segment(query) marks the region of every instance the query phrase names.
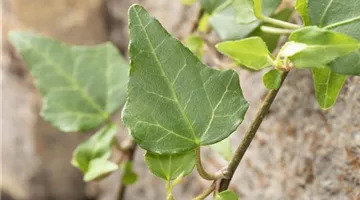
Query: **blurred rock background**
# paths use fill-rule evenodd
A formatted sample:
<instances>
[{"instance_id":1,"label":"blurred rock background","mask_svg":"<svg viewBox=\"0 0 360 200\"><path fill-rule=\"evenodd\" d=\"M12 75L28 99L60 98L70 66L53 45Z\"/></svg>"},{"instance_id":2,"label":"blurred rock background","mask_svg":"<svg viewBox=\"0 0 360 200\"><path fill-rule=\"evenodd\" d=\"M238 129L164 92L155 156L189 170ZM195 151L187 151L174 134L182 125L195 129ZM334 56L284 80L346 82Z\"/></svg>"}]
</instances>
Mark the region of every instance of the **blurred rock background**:
<instances>
[{"instance_id":1,"label":"blurred rock background","mask_svg":"<svg viewBox=\"0 0 360 200\"><path fill-rule=\"evenodd\" d=\"M120 172L114 174L99 183L85 184L79 171L70 165L71 155L77 144L87 138L91 134L63 134L44 122L39 115L41 100L33 84L32 79L21 60L7 40L7 32L11 30L28 30L48 35L69 43L90 45L112 40L125 56L128 44L127 27L127 10L130 5L137 2L145 6L151 13L157 17L169 32L182 39L188 35L198 15L199 5L185 7L177 0L17 0L1 0L2 19L1 86L2 95L1 138L2 145L1 164L1 197L5 200L83 200L87 199L106 200L114 200L119 186ZM273 106L246 155L237 172L231 186L244 200L286 200L290 199L303 200L360 200L360 77L350 77L342 91L335 107L327 111L321 110L315 100L311 72L294 70L290 73ZM126 196L126 200L146 199L151 200L165 199L164 183L149 173L143 161L143 151L137 150L135 169L140 178L136 184L129 187ZM232 138L234 149L240 141L246 128L250 123L266 92L261 82L261 73L252 73L238 68L244 95L251 104L246 119ZM190 199L210 184L200 179L195 172L175 189L175 195L180 199ZM210 150L204 153L208 169L215 171L227 163ZM128 136L124 128L119 138Z\"/></svg>"}]
</instances>

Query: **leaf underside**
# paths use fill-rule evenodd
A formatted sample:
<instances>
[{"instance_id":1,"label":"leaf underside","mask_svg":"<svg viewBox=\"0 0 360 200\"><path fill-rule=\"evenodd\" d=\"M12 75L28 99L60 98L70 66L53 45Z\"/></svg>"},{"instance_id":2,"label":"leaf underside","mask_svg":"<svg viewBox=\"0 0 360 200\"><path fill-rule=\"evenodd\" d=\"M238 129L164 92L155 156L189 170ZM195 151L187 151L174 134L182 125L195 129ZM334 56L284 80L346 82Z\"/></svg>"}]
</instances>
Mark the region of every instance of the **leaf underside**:
<instances>
[{"instance_id":1,"label":"leaf underside","mask_svg":"<svg viewBox=\"0 0 360 200\"><path fill-rule=\"evenodd\" d=\"M129 11L130 41L129 49L131 62L130 79L128 85L128 99L122 116L125 124L138 144L145 149L157 153L178 153L193 149L201 145L207 145L215 143L229 136L242 121L248 105L242 94L237 73L233 70L219 71L210 68L199 61L197 57L166 31L157 20L149 15L145 9L138 5L133 5Z\"/></svg>"},{"instance_id":2,"label":"leaf underside","mask_svg":"<svg viewBox=\"0 0 360 200\"><path fill-rule=\"evenodd\" d=\"M195 166L195 152L191 151L179 154L161 155L153 153L152 153L148 151L145 155L145 161L148 167L153 174L163 179L168 181L173 180L179 177L180 175L185 176L192 172Z\"/></svg>"},{"instance_id":3,"label":"leaf underside","mask_svg":"<svg viewBox=\"0 0 360 200\"><path fill-rule=\"evenodd\" d=\"M26 32L12 32L9 34L10 40L17 50L22 56L27 66L35 80L36 86L40 92L43 98L42 116L56 127L65 132L84 131L92 129L97 127L107 119L125 100L128 65L120 55L116 47L109 43L104 44L92 47L78 46L71 46L52 39Z\"/></svg>"}]
</instances>

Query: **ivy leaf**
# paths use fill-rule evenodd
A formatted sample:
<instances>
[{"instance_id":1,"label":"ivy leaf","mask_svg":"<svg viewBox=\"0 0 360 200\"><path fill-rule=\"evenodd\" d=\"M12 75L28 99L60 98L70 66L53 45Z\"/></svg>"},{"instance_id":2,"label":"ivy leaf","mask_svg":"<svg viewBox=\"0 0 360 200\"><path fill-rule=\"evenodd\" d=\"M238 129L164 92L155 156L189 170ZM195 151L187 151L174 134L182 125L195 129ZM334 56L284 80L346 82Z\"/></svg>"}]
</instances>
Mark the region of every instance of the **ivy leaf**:
<instances>
[{"instance_id":1,"label":"ivy leaf","mask_svg":"<svg viewBox=\"0 0 360 200\"><path fill-rule=\"evenodd\" d=\"M124 170L123 172L124 174L122 179L122 183L125 185L130 185L136 183L136 182L138 178L137 174L133 171L133 163L130 161L128 161L124 163L124 168L123 166Z\"/></svg>"},{"instance_id":2,"label":"ivy leaf","mask_svg":"<svg viewBox=\"0 0 360 200\"><path fill-rule=\"evenodd\" d=\"M263 82L266 88L271 89L278 89L280 87L281 83L281 78L282 72L278 70L274 69L269 71L263 76Z\"/></svg>"},{"instance_id":3,"label":"ivy leaf","mask_svg":"<svg viewBox=\"0 0 360 200\"><path fill-rule=\"evenodd\" d=\"M35 79L36 85L43 97L43 106L41 115L54 126L65 132L84 131L95 128L108 119L112 113L118 109L121 104L125 101L126 95L126 88L128 65L120 55L116 47L109 43L104 44L92 47L72 46L65 44L49 38L27 32L11 32L9 36L12 43L23 58L32 75Z\"/></svg>"},{"instance_id":4,"label":"ivy leaf","mask_svg":"<svg viewBox=\"0 0 360 200\"><path fill-rule=\"evenodd\" d=\"M202 145L209 145L225 139L234 131L243 120L248 104L244 98L240 87L238 74L232 70L220 71L212 69L205 65L185 47L168 33L155 18L151 17L143 7L134 4L129 11L130 41L129 49L131 62L130 79L128 85L128 98L123 113L123 121L130 131L134 139L141 147L154 153L165 154L178 153L193 149Z\"/></svg>"},{"instance_id":5,"label":"ivy leaf","mask_svg":"<svg viewBox=\"0 0 360 200\"><path fill-rule=\"evenodd\" d=\"M118 130L117 124L110 124L100 130L92 136L87 140L79 145L75 150L73 154L72 164L80 169L86 173L91 169L90 164L93 160L98 159L106 160L110 157L111 151L112 143ZM97 167L99 162L104 162L102 161L97 161L93 166Z\"/></svg>"},{"instance_id":6,"label":"ivy leaf","mask_svg":"<svg viewBox=\"0 0 360 200\"><path fill-rule=\"evenodd\" d=\"M356 40L344 34L339 33L315 27L305 27L292 33L289 38L292 42L287 43L280 52L280 56L287 57L294 63L296 67L301 68L311 67L312 68L323 68L329 63L337 58L345 55L360 48L360 43Z\"/></svg>"},{"instance_id":7,"label":"ivy leaf","mask_svg":"<svg viewBox=\"0 0 360 200\"><path fill-rule=\"evenodd\" d=\"M245 37L251 33L255 28L259 26L261 22L260 21L256 21L252 23L248 24L241 24L237 23L235 16L235 10L233 6L229 6L224 9L223 10L212 15L209 20L210 24L217 33L221 39L222 40L234 40L241 39Z\"/></svg>"},{"instance_id":8,"label":"ivy leaf","mask_svg":"<svg viewBox=\"0 0 360 200\"><path fill-rule=\"evenodd\" d=\"M307 26L311 25L311 24L308 11L308 0L297 0L295 6L296 11L300 14L303 20L304 25Z\"/></svg>"},{"instance_id":9,"label":"ivy leaf","mask_svg":"<svg viewBox=\"0 0 360 200\"><path fill-rule=\"evenodd\" d=\"M227 138L219 142L212 145L211 144L211 148L220 154L225 160L230 161L232 157L232 148L230 140L230 137Z\"/></svg>"},{"instance_id":10,"label":"ivy leaf","mask_svg":"<svg viewBox=\"0 0 360 200\"><path fill-rule=\"evenodd\" d=\"M268 61L269 56L271 57L266 45L264 41L259 37L252 37L241 40L235 41L228 41L220 43L216 45L217 50L249 68L254 70L258 70L262 69L271 65Z\"/></svg>"},{"instance_id":11,"label":"ivy leaf","mask_svg":"<svg viewBox=\"0 0 360 200\"><path fill-rule=\"evenodd\" d=\"M257 28L261 23L262 21L256 20L251 23L247 24L239 24L237 20L239 20L244 17L243 13L245 9L250 9L249 6L245 6L246 4L242 5L246 7L239 6L239 2L234 2L233 4L229 5L220 11L215 13L211 16L209 20L211 25L214 29L219 35L222 40L235 40L244 38ZM279 4L280 4L281 0L265 0L263 4L263 8L264 12L262 15L269 16L275 11ZM242 0L244 2L249 5L249 3ZM249 22L252 19L248 19ZM254 13L252 17L254 18ZM234 0L232 1L238 1ZM246 1L252 1L248 0Z\"/></svg>"},{"instance_id":12,"label":"ivy leaf","mask_svg":"<svg viewBox=\"0 0 360 200\"><path fill-rule=\"evenodd\" d=\"M351 53L345 56L341 57L337 59L328 66L334 71L334 72L346 75L353 75L360 76L360 50L352 52Z\"/></svg>"},{"instance_id":13,"label":"ivy leaf","mask_svg":"<svg viewBox=\"0 0 360 200\"><path fill-rule=\"evenodd\" d=\"M325 0L308 0L308 8L311 24L326 28L334 31L346 34L360 41L360 12L356 12L360 10L360 4L355 0L331 0L333 1ZM341 74L352 75L360 75L360 50L356 51L358 52L353 52L347 55L337 59L328 65L334 71Z\"/></svg>"},{"instance_id":14,"label":"ivy leaf","mask_svg":"<svg viewBox=\"0 0 360 200\"><path fill-rule=\"evenodd\" d=\"M347 76L345 75L338 74L334 72L328 68L320 69L314 69L316 68L312 69L312 70L314 82L316 98L317 98L318 102L323 109L327 109L333 106L335 103L339 93L345 81Z\"/></svg>"},{"instance_id":15,"label":"ivy leaf","mask_svg":"<svg viewBox=\"0 0 360 200\"><path fill-rule=\"evenodd\" d=\"M205 11L206 12L209 14L211 14L223 6L228 4L229 2L229 0L201 0L200 3L201 1L201 6Z\"/></svg>"},{"instance_id":16,"label":"ivy leaf","mask_svg":"<svg viewBox=\"0 0 360 200\"><path fill-rule=\"evenodd\" d=\"M177 179L180 175L185 176L192 172L195 166L195 152L191 151L179 154L162 155L154 153L147 151L145 155L145 161L150 171L155 175L163 179L168 181L172 180Z\"/></svg>"},{"instance_id":17,"label":"ivy leaf","mask_svg":"<svg viewBox=\"0 0 360 200\"><path fill-rule=\"evenodd\" d=\"M216 200L238 200L238 196L233 191L227 190L216 194L215 199Z\"/></svg>"},{"instance_id":18,"label":"ivy leaf","mask_svg":"<svg viewBox=\"0 0 360 200\"><path fill-rule=\"evenodd\" d=\"M273 52L276 48L281 35L275 34L269 34L262 31L260 27L263 26L272 26L272 24L268 23L263 23L255 29L249 36L250 37L261 37L266 44L268 48L269 52ZM271 18L278 19L283 21L287 21L290 19L292 12L292 10L290 9L285 9L277 13L272 15Z\"/></svg>"},{"instance_id":19,"label":"ivy leaf","mask_svg":"<svg viewBox=\"0 0 360 200\"><path fill-rule=\"evenodd\" d=\"M186 41L186 45L189 49L192 52L200 58L203 56L204 51L203 46L204 48L204 40L199 36L195 34L193 34L189 36Z\"/></svg>"},{"instance_id":20,"label":"ivy leaf","mask_svg":"<svg viewBox=\"0 0 360 200\"><path fill-rule=\"evenodd\" d=\"M107 160L107 159L102 158L98 158L90 161L88 169L85 173L84 176L84 181L89 182L87 181L97 180L102 178L106 176L112 172L117 170L118 169L118 165Z\"/></svg>"}]
</instances>

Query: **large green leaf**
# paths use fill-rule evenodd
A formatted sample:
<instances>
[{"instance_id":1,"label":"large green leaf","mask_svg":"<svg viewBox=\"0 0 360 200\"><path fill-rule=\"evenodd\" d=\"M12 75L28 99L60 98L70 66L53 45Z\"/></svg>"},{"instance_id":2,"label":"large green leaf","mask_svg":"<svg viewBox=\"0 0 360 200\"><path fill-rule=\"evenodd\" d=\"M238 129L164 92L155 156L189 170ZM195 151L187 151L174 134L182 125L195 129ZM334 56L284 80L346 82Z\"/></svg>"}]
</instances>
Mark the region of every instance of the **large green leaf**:
<instances>
[{"instance_id":1,"label":"large green leaf","mask_svg":"<svg viewBox=\"0 0 360 200\"><path fill-rule=\"evenodd\" d=\"M287 43L280 52L280 56L287 57L294 63L296 67L301 68L311 67L312 68L323 68L329 63L337 58L345 55L360 48L360 43L356 40L344 34L339 33L315 27L306 27L292 33L289 38L292 42Z\"/></svg>"},{"instance_id":2,"label":"large green leaf","mask_svg":"<svg viewBox=\"0 0 360 200\"><path fill-rule=\"evenodd\" d=\"M196 148L201 145L209 145L222 140L230 135L242 121L248 105L242 94L237 73L232 70L220 71L212 69L205 65L193 54L177 40L168 33L155 18L151 17L143 7L135 5L129 9L130 29L130 43L129 48L131 64L130 77L128 85L128 99L123 114L123 121L130 130L133 137L142 148L159 154L172 153L177 153Z\"/></svg>"},{"instance_id":3,"label":"large green leaf","mask_svg":"<svg viewBox=\"0 0 360 200\"><path fill-rule=\"evenodd\" d=\"M100 173L100 174L104 173L99 163L103 163L104 165L108 166L108 168L116 170L118 168L114 168L114 165L108 164L110 163L105 161L110 157L112 144L116 134L118 130L117 124L110 124L100 130L92 136L87 140L79 145L75 150L73 154L72 164L82 170L86 174L92 174L87 176L94 177L96 176L94 174ZM90 180L87 177L86 180Z\"/></svg>"},{"instance_id":4,"label":"large green leaf","mask_svg":"<svg viewBox=\"0 0 360 200\"><path fill-rule=\"evenodd\" d=\"M318 102L323 109L327 109L333 106L335 103L339 93L346 79L346 75L337 74L328 68L323 68L325 69L312 69L314 82L315 90L316 95Z\"/></svg>"},{"instance_id":5,"label":"large green leaf","mask_svg":"<svg viewBox=\"0 0 360 200\"><path fill-rule=\"evenodd\" d=\"M236 61L244 65L249 68L254 70L258 70L262 69L271 65L268 61L269 57L271 58L270 52L269 52L265 43L260 37L252 37L241 40L235 41L228 41L220 43L216 45L217 50L230 57Z\"/></svg>"},{"instance_id":6,"label":"large green leaf","mask_svg":"<svg viewBox=\"0 0 360 200\"><path fill-rule=\"evenodd\" d=\"M215 199L216 200L238 200L238 197L235 192L228 190L221 192L216 194Z\"/></svg>"},{"instance_id":7,"label":"large green leaf","mask_svg":"<svg viewBox=\"0 0 360 200\"><path fill-rule=\"evenodd\" d=\"M308 4L307 6L308 0L297 0L295 6L296 11L300 14L303 20L304 25L308 26L311 25L311 24L308 11Z\"/></svg>"},{"instance_id":8,"label":"large green leaf","mask_svg":"<svg viewBox=\"0 0 360 200\"><path fill-rule=\"evenodd\" d=\"M93 47L70 46L52 39L26 32L11 32L9 36L12 43L24 59L32 75L35 79L36 85L43 97L43 108L41 114L45 119L61 130L67 132L88 130L97 127L110 117L111 113L118 109L121 104L125 101L128 65L120 55L116 47L109 43L104 44Z\"/></svg>"},{"instance_id":9,"label":"large green leaf","mask_svg":"<svg viewBox=\"0 0 360 200\"><path fill-rule=\"evenodd\" d=\"M153 174L161 178L169 181L178 178L180 175L185 176L192 172L195 166L195 152L191 151L179 154L162 155L153 153L152 153L148 151L145 155L145 161L148 167Z\"/></svg>"},{"instance_id":10,"label":"large green leaf","mask_svg":"<svg viewBox=\"0 0 360 200\"><path fill-rule=\"evenodd\" d=\"M346 34L360 41L360 3L356 0L308 0L308 7L310 19L312 24L321 27L325 27L332 30L342 33ZM360 49L358 52L354 52L340 58L328 65L334 71L338 73L350 75L360 75Z\"/></svg>"}]
</instances>

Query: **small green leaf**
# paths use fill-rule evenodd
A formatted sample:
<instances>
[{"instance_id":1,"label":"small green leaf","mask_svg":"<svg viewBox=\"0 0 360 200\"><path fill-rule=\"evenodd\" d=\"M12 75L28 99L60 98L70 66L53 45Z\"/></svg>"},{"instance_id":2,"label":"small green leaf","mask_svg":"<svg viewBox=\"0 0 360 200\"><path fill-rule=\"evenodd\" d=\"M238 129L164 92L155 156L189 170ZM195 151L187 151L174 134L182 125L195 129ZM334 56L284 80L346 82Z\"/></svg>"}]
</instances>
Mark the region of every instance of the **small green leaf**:
<instances>
[{"instance_id":1,"label":"small green leaf","mask_svg":"<svg viewBox=\"0 0 360 200\"><path fill-rule=\"evenodd\" d=\"M98 159L91 160L87 171L85 172L84 177L84 181L89 182L87 181L97 180L102 178L106 176L112 172L117 170L118 169L118 165L107 160L108 159L100 158L96 158Z\"/></svg>"},{"instance_id":2,"label":"small green leaf","mask_svg":"<svg viewBox=\"0 0 360 200\"><path fill-rule=\"evenodd\" d=\"M193 4L198 0L181 0L181 3L188 6Z\"/></svg>"},{"instance_id":3,"label":"small green leaf","mask_svg":"<svg viewBox=\"0 0 360 200\"><path fill-rule=\"evenodd\" d=\"M263 26L272 26L272 24L268 23L263 23L253 31L249 36L250 37L261 37L266 44L270 52L272 52L276 49L281 35L275 34L269 34L262 31L260 27ZM283 21L287 21L290 19L292 12L292 10L290 9L284 9L278 13L271 15L271 18L278 19Z\"/></svg>"},{"instance_id":4,"label":"small green leaf","mask_svg":"<svg viewBox=\"0 0 360 200\"><path fill-rule=\"evenodd\" d=\"M259 37L252 37L241 40L235 41L229 41L220 43L216 45L217 50L233 59L249 68L254 70L258 70L262 69L271 65L268 61L268 57L270 56L270 52L268 50L264 41Z\"/></svg>"},{"instance_id":5,"label":"small green leaf","mask_svg":"<svg viewBox=\"0 0 360 200\"><path fill-rule=\"evenodd\" d=\"M128 161L124 163L124 168L123 166L124 171L123 172L124 174L122 179L122 183L125 185L130 185L136 183L136 182L138 178L137 174L133 171L133 166L131 161Z\"/></svg>"},{"instance_id":6,"label":"small green leaf","mask_svg":"<svg viewBox=\"0 0 360 200\"><path fill-rule=\"evenodd\" d=\"M339 93L345 81L347 76L335 73L328 68L320 69L314 69L316 68L312 69L314 82L316 97L318 101L318 102L323 109L327 109L333 106L335 103Z\"/></svg>"},{"instance_id":7,"label":"small green leaf","mask_svg":"<svg viewBox=\"0 0 360 200\"><path fill-rule=\"evenodd\" d=\"M221 192L216 194L215 199L216 200L238 200L238 197L235 192L228 190Z\"/></svg>"},{"instance_id":8,"label":"small green leaf","mask_svg":"<svg viewBox=\"0 0 360 200\"><path fill-rule=\"evenodd\" d=\"M201 18L199 22L198 29L199 32L206 33L210 30L209 21L210 15L206 13L204 13Z\"/></svg>"},{"instance_id":9,"label":"small green leaf","mask_svg":"<svg viewBox=\"0 0 360 200\"><path fill-rule=\"evenodd\" d=\"M110 157L111 151L112 143L118 130L117 125L111 124L100 130L92 136L87 140L79 145L75 150L73 154L72 164L80 169L84 172L86 172L89 170L89 166L92 161L93 160L101 158L105 160Z\"/></svg>"},{"instance_id":10,"label":"small green leaf","mask_svg":"<svg viewBox=\"0 0 360 200\"><path fill-rule=\"evenodd\" d=\"M217 10L219 10L217 9L223 6L223 5L228 4L229 0L201 0L200 3L201 1L201 6L205 11L206 12L209 14L211 14Z\"/></svg>"},{"instance_id":11,"label":"small green leaf","mask_svg":"<svg viewBox=\"0 0 360 200\"><path fill-rule=\"evenodd\" d=\"M263 10L262 12L263 7L262 6L263 2L262 1L264 0L253 0L253 7L255 16L260 19L261 17L262 19L263 14Z\"/></svg>"},{"instance_id":12,"label":"small green leaf","mask_svg":"<svg viewBox=\"0 0 360 200\"><path fill-rule=\"evenodd\" d=\"M360 43L356 40L344 34L339 33L315 27L305 27L292 33L289 38L293 42L290 42L284 46L280 52L280 56L287 57L294 63L296 67L301 68L311 67L312 68L323 68L329 63L337 58L345 55L360 48Z\"/></svg>"},{"instance_id":13,"label":"small green leaf","mask_svg":"<svg viewBox=\"0 0 360 200\"><path fill-rule=\"evenodd\" d=\"M230 140L230 137L227 138L219 142L212 145L211 144L211 148L220 154L225 160L230 161L232 157L232 148Z\"/></svg>"},{"instance_id":14,"label":"small green leaf","mask_svg":"<svg viewBox=\"0 0 360 200\"><path fill-rule=\"evenodd\" d=\"M204 48L204 40L199 36L195 34L193 34L189 36L186 41L186 45L190 50L192 52L197 56L200 58L203 56L204 51L203 46Z\"/></svg>"},{"instance_id":15,"label":"small green leaf","mask_svg":"<svg viewBox=\"0 0 360 200\"><path fill-rule=\"evenodd\" d=\"M231 70L220 71L212 69L205 65L185 47L165 30L157 20L149 15L145 9L138 5L134 5L129 9L130 29L130 37L131 41L129 47L131 66L130 79L128 85L128 98L122 116L124 124L129 128L136 143L146 150L161 154L179 153L194 149L202 145L209 145L225 139L234 131L243 120L248 104L244 98L240 87L238 75L235 71Z\"/></svg>"},{"instance_id":16,"label":"small green leaf","mask_svg":"<svg viewBox=\"0 0 360 200\"><path fill-rule=\"evenodd\" d=\"M308 0L297 0L295 6L296 11L300 14L303 20L305 26L307 26L311 25L310 19L309 17L308 8L307 6Z\"/></svg>"},{"instance_id":17,"label":"small green leaf","mask_svg":"<svg viewBox=\"0 0 360 200\"><path fill-rule=\"evenodd\" d=\"M360 10L360 5L357 0L331 0L333 1L325 0L308 0L308 5L309 15L311 22L311 24L326 28L334 31L346 34L360 41L360 12L355 12ZM353 52L337 59L328 65L334 71L341 74L352 75L360 75L360 50L356 51L358 52Z\"/></svg>"},{"instance_id":18,"label":"small green leaf","mask_svg":"<svg viewBox=\"0 0 360 200\"><path fill-rule=\"evenodd\" d=\"M210 24L219 35L222 40L236 40L244 38L257 28L262 21L256 20L249 24L240 24L236 21L239 20L243 17L242 10L250 9L247 7L240 7L238 6L234 7L234 4L231 4L226 7L220 11L212 15L209 20ZM280 4L281 0L265 0L263 4L263 15L269 16L275 11L279 4ZM235 17L238 13L240 16ZM255 18L253 13L252 18ZM236 6L240 4L235 4ZM249 0L247 1L253 1ZM238 11L235 10L238 9ZM248 17L250 16L245 16Z\"/></svg>"},{"instance_id":19,"label":"small green leaf","mask_svg":"<svg viewBox=\"0 0 360 200\"><path fill-rule=\"evenodd\" d=\"M9 36L12 43L23 58L35 80L36 85L43 97L43 106L41 115L54 126L65 132L82 131L89 130L97 127L102 123L109 118L112 113L118 109L121 104L125 101L128 65L120 55L116 47L109 43L104 44L92 47L71 46L46 37L26 32L11 32Z\"/></svg>"},{"instance_id":20,"label":"small green leaf","mask_svg":"<svg viewBox=\"0 0 360 200\"><path fill-rule=\"evenodd\" d=\"M281 78L282 72L278 70L274 69L269 71L263 76L263 82L266 88L271 89L278 89L280 87L281 83Z\"/></svg>"},{"instance_id":21,"label":"small green leaf","mask_svg":"<svg viewBox=\"0 0 360 200\"><path fill-rule=\"evenodd\" d=\"M254 16L253 4L252 0L233 0L233 7L235 8L236 14L236 21L241 24L248 24L256 21L257 19L255 15Z\"/></svg>"},{"instance_id":22,"label":"small green leaf","mask_svg":"<svg viewBox=\"0 0 360 200\"><path fill-rule=\"evenodd\" d=\"M179 154L162 155L153 153L147 151L145 155L145 161L148 167L153 174L163 179L168 181L176 179L181 175L185 176L192 172L195 166L195 152L191 151Z\"/></svg>"}]
</instances>

